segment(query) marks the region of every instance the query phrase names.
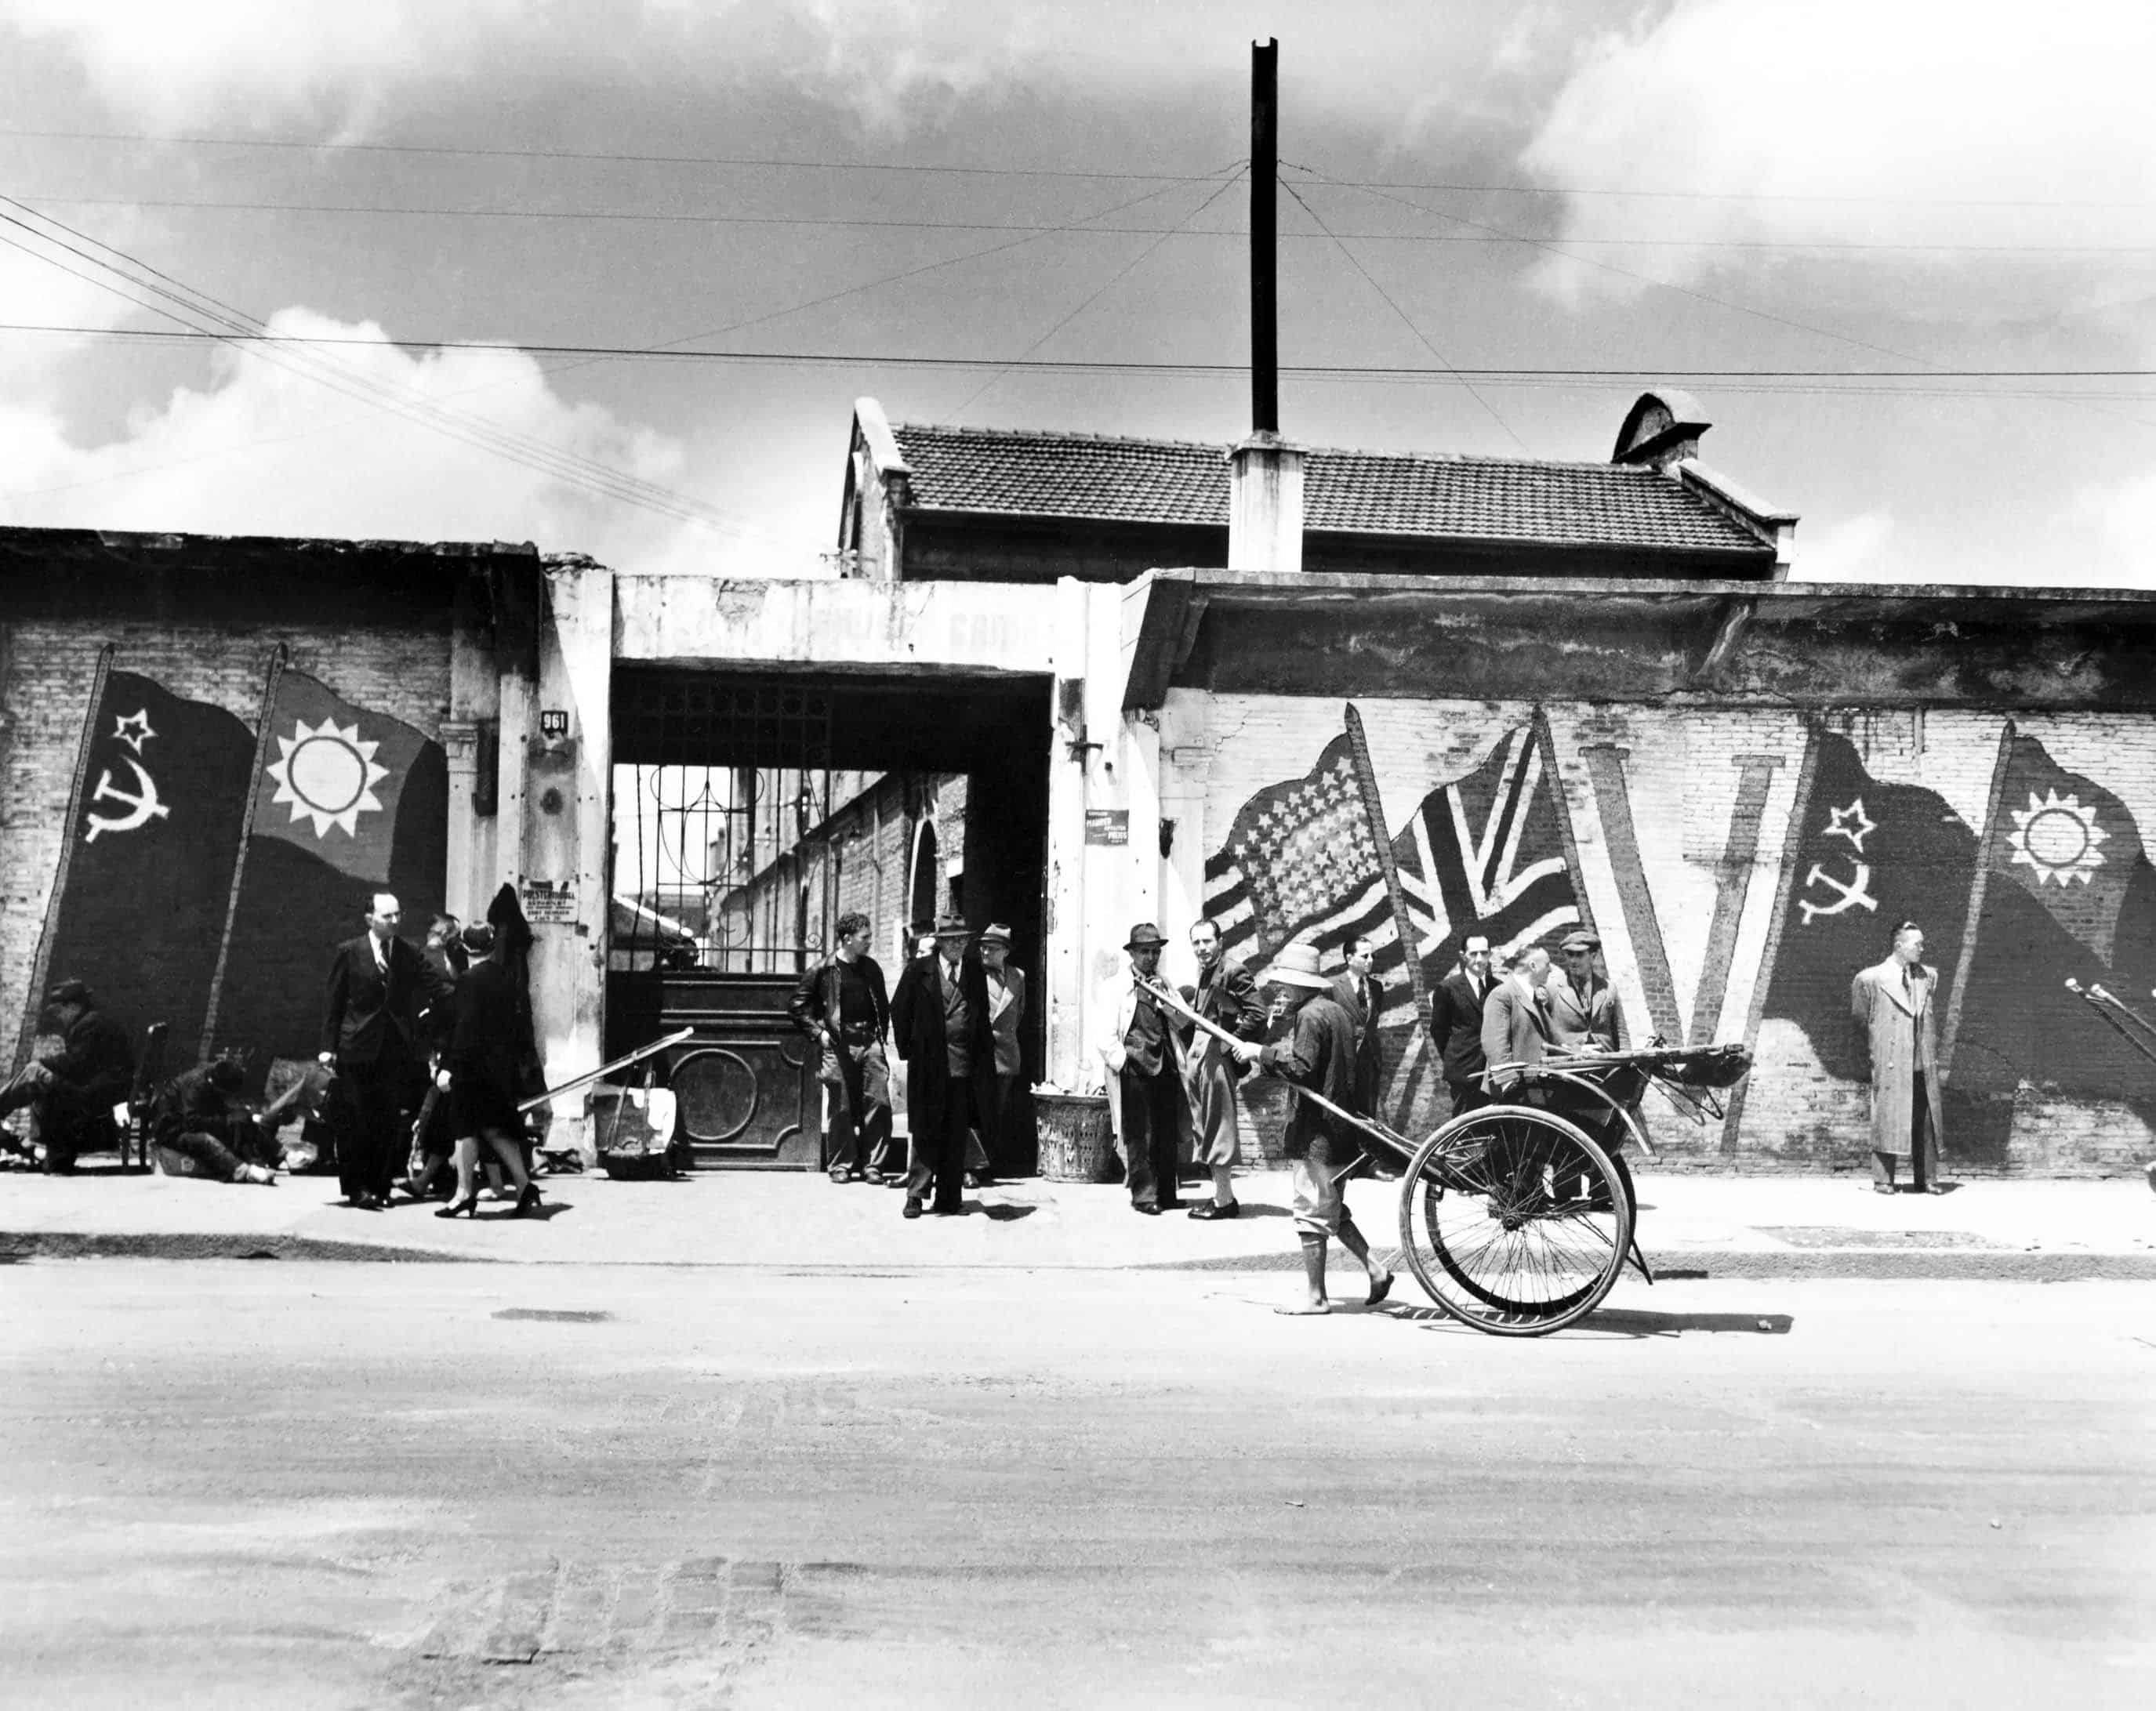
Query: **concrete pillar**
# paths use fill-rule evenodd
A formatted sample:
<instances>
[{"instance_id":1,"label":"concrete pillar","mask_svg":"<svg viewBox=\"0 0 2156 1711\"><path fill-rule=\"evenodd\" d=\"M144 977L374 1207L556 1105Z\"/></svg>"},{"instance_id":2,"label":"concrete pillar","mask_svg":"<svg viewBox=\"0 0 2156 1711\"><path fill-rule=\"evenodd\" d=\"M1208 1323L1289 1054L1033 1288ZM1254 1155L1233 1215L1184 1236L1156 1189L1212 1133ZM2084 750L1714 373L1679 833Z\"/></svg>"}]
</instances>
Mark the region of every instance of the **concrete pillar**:
<instances>
[{"instance_id":1,"label":"concrete pillar","mask_svg":"<svg viewBox=\"0 0 2156 1711\"><path fill-rule=\"evenodd\" d=\"M474 805L480 745L485 728L480 720L465 719L444 719L440 725L440 737L446 759L448 780L447 866L444 890L445 908L467 922L483 914L486 889L479 863L481 830Z\"/></svg>"},{"instance_id":2,"label":"concrete pillar","mask_svg":"<svg viewBox=\"0 0 2156 1711\"><path fill-rule=\"evenodd\" d=\"M534 1018L550 1081L557 1083L601 1063L609 901L608 892L611 756L610 708L613 602L613 574L600 566L550 567L547 573L547 609L541 633L538 683L505 681L502 701L502 817L521 828L522 845L516 879L536 934L531 967ZM555 1112L550 1145L577 1147L591 1158L593 1145L580 1099ZM513 821L509 786L513 755L522 777ZM547 730L549 715L567 715L564 731Z\"/></svg>"},{"instance_id":3,"label":"concrete pillar","mask_svg":"<svg viewBox=\"0 0 2156 1711\"><path fill-rule=\"evenodd\" d=\"M1204 914L1204 866L1209 846L1204 816L1204 797L1209 769L1209 695L1187 690L1170 690L1160 714L1158 740L1160 749L1159 797L1163 835L1173 821L1172 842L1161 863L1161 925L1179 945L1187 946L1188 931ZM1171 952L1169 965L1181 970L1187 949L1180 957Z\"/></svg>"},{"instance_id":4,"label":"concrete pillar","mask_svg":"<svg viewBox=\"0 0 2156 1711\"><path fill-rule=\"evenodd\" d=\"M1229 452L1231 480L1228 569L1258 572L1299 572L1302 567L1305 448L1284 441L1278 434L1258 430Z\"/></svg>"},{"instance_id":5,"label":"concrete pillar","mask_svg":"<svg viewBox=\"0 0 2156 1711\"><path fill-rule=\"evenodd\" d=\"M1054 691L1043 945L1043 979L1045 1017L1044 1074L1048 1080L1072 1089L1088 1085L1093 1075L1086 1049L1086 1015L1089 984L1086 954L1086 919L1085 821L1094 750L1086 745L1101 740L1091 730L1087 680L1089 609L1094 586L1065 577L1055 591Z\"/></svg>"}]
</instances>

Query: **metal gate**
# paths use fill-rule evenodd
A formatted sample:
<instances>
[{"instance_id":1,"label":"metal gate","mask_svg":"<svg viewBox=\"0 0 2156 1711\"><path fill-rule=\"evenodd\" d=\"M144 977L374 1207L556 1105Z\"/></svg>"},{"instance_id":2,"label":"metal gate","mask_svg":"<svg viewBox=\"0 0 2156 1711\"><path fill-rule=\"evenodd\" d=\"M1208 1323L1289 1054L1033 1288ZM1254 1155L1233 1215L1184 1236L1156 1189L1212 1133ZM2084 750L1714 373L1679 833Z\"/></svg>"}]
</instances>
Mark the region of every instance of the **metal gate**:
<instances>
[{"instance_id":1,"label":"metal gate","mask_svg":"<svg viewBox=\"0 0 2156 1711\"><path fill-rule=\"evenodd\" d=\"M696 1164L813 1168L820 1163L820 1099L811 1042L790 1023L785 1006L820 936L808 916L803 842L829 811L832 697L818 686L735 675L666 672L617 679L611 937L607 991L609 1053L686 1026L695 1035L666 1056L663 1071L677 1096L681 1141Z\"/></svg>"}]
</instances>

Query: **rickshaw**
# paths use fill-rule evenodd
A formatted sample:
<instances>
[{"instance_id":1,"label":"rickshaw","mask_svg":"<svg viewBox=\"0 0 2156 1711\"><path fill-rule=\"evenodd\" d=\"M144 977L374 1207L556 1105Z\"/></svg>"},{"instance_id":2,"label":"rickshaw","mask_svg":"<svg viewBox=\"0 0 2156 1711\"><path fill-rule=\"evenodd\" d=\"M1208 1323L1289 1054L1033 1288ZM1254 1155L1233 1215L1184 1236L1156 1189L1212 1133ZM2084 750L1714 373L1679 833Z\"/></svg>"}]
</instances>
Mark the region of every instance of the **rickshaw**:
<instances>
[{"instance_id":1,"label":"rickshaw","mask_svg":"<svg viewBox=\"0 0 2156 1711\"><path fill-rule=\"evenodd\" d=\"M1496 1078L1512 1083L1499 1101L1452 1118L1417 1145L1381 1123L1339 1113L1404 1160L1399 1222L1404 1258L1422 1288L1445 1312L1483 1332L1504 1336L1543 1336L1576 1322L1604 1301L1629 1259L1651 1284L1654 1274L1636 1242L1637 1197L1618 1145L1628 1138L1652 1156L1638 1105L1650 1085L1682 1114L1700 1124L1725 1114L1719 1096L1749 1072L1749 1053L1736 1045L1685 1048L1653 1045L1640 1049L1495 1066Z\"/></svg>"},{"instance_id":2,"label":"rickshaw","mask_svg":"<svg viewBox=\"0 0 2156 1711\"><path fill-rule=\"evenodd\" d=\"M1400 1240L1404 1259L1421 1288L1447 1314L1491 1335L1540 1336L1575 1323L1604 1299L1629 1258L1651 1284L1652 1271L1635 1242L1636 1195L1618 1147L1628 1138L1653 1156L1638 1108L1646 1089L1655 1087L1680 1114L1700 1124L1726 1115L1719 1097L1749 1073L1750 1053L1739 1044L1676 1048L1656 1042L1640 1049L1550 1057L1539 1063L1495 1064L1491 1075L1506 1091L1498 1101L1452 1118L1417 1145L1382 1122L1349 1112L1306 1087L1294 1089L1401 1158ZM1199 1027L1232 1045L1232 1037L1195 1013L1173 988L1149 982L1163 1002Z\"/></svg>"}]
</instances>

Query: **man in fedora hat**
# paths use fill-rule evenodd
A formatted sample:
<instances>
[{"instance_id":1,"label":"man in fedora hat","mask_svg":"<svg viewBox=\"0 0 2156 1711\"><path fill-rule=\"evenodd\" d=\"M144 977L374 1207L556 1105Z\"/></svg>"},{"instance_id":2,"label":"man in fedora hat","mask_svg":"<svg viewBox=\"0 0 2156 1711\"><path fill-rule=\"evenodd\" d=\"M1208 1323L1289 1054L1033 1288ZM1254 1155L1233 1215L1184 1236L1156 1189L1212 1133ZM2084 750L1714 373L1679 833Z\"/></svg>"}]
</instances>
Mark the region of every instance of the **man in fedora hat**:
<instances>
[{"instance_id":1,"label":"man in fedora hat","mask_svg":"<svg viewBox=\"0 0 2156 1711\"><path fill-rule=\"evenodd\" d=\"M1346 1207L1342 1184L1363 1155L1363 1137L1352 1124L1291 1091L1282 1150L1291 1164L1292 1210L1303 1254L1307 1298L1298 1306L1276 1309L1289 1314L1322 1314L1331 1311L1326 1283L1327 1240L1335 1237L1364 1268L1368 1279L1367 1303L1373 1306L1387 1299L1393 1274L1372 1258L1368 1245ZM1287 1081L1293 1089L1308 1089L1344 1109L1352 1108L1356 1076L1356 1039L1352 1021L1319 969L1317 947L1300 941L1284 946L1262 978L1272 995L1270 1008L1276 1019L1292 1019L1288 1036L1267 1046L1240 1042L1235 1053L1245 1062Z\"/></svg>"},{"instance_id":2,"label":"man in fedora hat","mask_svg":"<svg viewBox=\"0 0 2156 1711\"><path fill-rule=\"evenodd\" d=\"M891 1018L897 1050L907 1065L906 1087L912 1163L906 1180L903 1217L917 1219L932 1191L932 1210L941 1217L964 1212L962 1181L968 1133L983 1104L978 1084L993 1072L994 1055L988 998L982 962L967 951L973 934L962 918L946 914L934 924L934 954L908 962L891 998Z\"/></svg>"},{"instance_id":3,"label":"man in fedora hat","mask_svg":"<svg viewBox=\"0 0 2156 1711\"><path fill-rule=\"evenodd\" d=\"M1189 1120L1178 1042L1151 988L1158 980L1162 949L1168 941L1154 923L1143 921L1133 927L1125 946L1130 970L1103 997L1099 1011L1104 1020L1097 1046L1106 1069L1111 1112L1120 1140L1132 1208L1151 1217L1177 1205L1177 1160L1180 1136L1188 1132Z\"/></svg>"},{"instance_id":4,"label":"man in fedora hat","mask_svg":"<svg viewBox=\"0 0 2156 1711\"><path fill-rule=\"evenodd\" d=\"M992 1074L983 1083L988 1099L968 1157L968 1186L988 1186L995 1169L1009 1170L1018 1152L1014 1133L1024 1088L1020 1026L1025 1015L1026 990L1024 973L1009 962L1013 935L1009 926L997 922L984 929L978 940L994 1048Z\"/></svg>"}]
</instances>

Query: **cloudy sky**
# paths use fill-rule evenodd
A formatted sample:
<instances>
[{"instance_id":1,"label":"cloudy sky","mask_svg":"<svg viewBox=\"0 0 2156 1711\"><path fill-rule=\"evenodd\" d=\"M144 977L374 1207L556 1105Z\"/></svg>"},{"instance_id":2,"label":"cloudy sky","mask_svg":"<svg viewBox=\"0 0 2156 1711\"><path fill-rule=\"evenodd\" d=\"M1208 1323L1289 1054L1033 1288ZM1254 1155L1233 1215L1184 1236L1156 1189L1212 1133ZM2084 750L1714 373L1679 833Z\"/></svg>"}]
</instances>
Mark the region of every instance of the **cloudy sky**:
<instances>
[{"instance_id":1,"label":"cloudy sky","mask_svg":"<svg viewBox=\"0 0 2156 1711\"><path fill-rule=\"evenodd\" d=\"M1649 377L1688 388L1715 423L1704 456L1749 490L1800 512L1799 577L2156 587L2156 10L2141 0L1336 0L1320 5L964 3L956 0L0 0L0 521L136 529L530 540L629 567L798 573L832 543L852 400L873 394L895 418L1232 440L1245 425L1248 44L1282 42L1281 360L1317 371L1285 381L1284 428L1318 444L1599 459ZM202 332L266 325L290 341L242 350Z\"/></svg>"}]
</instances>

